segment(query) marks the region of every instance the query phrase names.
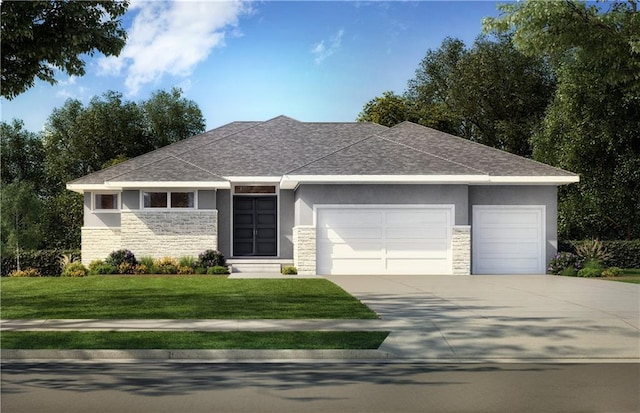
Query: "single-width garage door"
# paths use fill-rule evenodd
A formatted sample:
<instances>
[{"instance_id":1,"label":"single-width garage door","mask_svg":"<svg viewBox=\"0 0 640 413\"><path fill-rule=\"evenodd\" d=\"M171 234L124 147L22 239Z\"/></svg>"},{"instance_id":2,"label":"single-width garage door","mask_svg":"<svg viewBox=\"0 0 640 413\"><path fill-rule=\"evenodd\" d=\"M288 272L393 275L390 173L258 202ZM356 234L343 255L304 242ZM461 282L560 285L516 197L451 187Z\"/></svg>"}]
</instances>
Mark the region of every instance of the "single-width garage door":
<instances>
[{"instance_id":1,"label":"single-width garage door","mask_svg":"<svg viewBox=\"0 0 640 413\"><path fill-rule=\"evenodd\" d=\"M452 272L451 257L451 235L453 206L342 206L318 206L316 219L317 237L317 273L322 274L448 274Z\"/></svg>"},{"instance_id":2,"label":"single-width garage door","mask_svg":"<svg viewBox=\"0 0 640 413\"><path fill-rule=\"evenodd\" d=\"M544 206L495 206L474 206L472 220L472 273L477 274L545 274L545 211Z\"/></svg>"}]
</instances>

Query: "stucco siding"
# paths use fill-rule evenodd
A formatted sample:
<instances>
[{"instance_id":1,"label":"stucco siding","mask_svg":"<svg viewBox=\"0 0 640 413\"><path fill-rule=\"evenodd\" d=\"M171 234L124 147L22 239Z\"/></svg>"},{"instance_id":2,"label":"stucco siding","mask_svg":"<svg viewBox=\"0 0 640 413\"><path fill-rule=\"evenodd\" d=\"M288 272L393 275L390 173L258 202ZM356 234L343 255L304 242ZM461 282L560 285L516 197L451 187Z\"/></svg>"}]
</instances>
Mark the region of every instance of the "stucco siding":
<instances>
[{"instance_id":1,"label":"stucco siding","mask_svg":"<svg viewBox=\"0 0 640 413\"><path fill-rule=\"evenodd\" d=\"M295 205L295 225L313 225L313 206L319 204L426 204L430 205L439 204L455 204L455 225L468 225L469 216L468 199L468 185L333 185L317 184L319 185L302 185L296 190Z\"/></svg>"},{"instance_id":2,"label":"stucco siding","mask_svg":"<svg viewBox=\"0 0 640 413\"><path fill-rule=\"evenodd\" d=\"M216 190L197 190L198 198L198 209L216 209Z\"/></svg>"},{"instance_id":3,"label":"stucco siding","mask_svg":"<svg viewBox=\"0 0 640 413\"><path fill-rule=\"evenodd\" d=\"M473 229L472 214L472 209L474 205L545 205L545 226L546 240L545 244L546 258L547 263L553 258L557 251L557 221L558 217L557 210L557 186L506 186L469 186L469 206L468 215Z\"/></svg>"},{"instance_id":4,"label":"stucco siding","mask_svg":"<svg viewBox=\"0 0 640 413\"><path fill-rule=\"evenodd\" d=\"M127 209L134 210L140 209L140 190L125 190L122 194L122 205L123 209Z\"/></svg>"},{"instance_id":5,"label":"stucco siding","mask_svg":"<svg viewBox=\"0 0 640 413\"><path fill-rule=\"evenodd\" d=\"M281 190L279 195L280 209L279 223L280 233L279 243L280 258L287 259L293 259L293 249L294 242L293 238L294 216L294 206L295 202L293 190Z\"/></svg>"},{"instance_id":6,"label":"stucco siding","mask_svg":"<svg viewBox=\"0 0 640 413\"><path fill-rule=\"evenodd\" d=\"M121 224L120 215L119 211L109 212L96 212L91 209L91 201L92 193L85 193L84 196L83 221L83 226L90 228L119 228Z\"/></svg>"},{"instance_id":7,"label":"stucco siding","mask_svg":"<svg viewBox=\"0 0 640 413\"><path fill-rule=\"evenodd\" d=\"M216 198L218 214L218 248L220 252L222 252L225 257L231 257L231 247L230 243L231 231L231 207L230 190L218 190Z\"/></svg>"}]
</instances>

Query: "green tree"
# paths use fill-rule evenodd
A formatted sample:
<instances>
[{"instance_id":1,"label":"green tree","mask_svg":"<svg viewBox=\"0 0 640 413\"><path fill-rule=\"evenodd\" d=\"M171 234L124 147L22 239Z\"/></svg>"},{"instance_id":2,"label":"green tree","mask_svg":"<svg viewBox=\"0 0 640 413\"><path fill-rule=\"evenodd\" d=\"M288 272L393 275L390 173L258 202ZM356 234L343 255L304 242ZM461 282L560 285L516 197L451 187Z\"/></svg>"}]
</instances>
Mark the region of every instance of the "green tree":
<instances>
[{"instance_id":1,"label":"green tree","mask_svg":"<svg viewBox=\"0 0 640 413\"><path fill-rule=\"evenodd\" d=\"M20 270L19 254L21 249L33 249L38 247L42 239L42 235L40 223L40 216L42 208L42 203L35 193L34 186L26 182L13 182L8 184L3 185L0 194L0 205L2 213L0 216L0 222L2 246L2 254L6 254L10 251L15 252L16 258L16 267Z\"/></svg>"},{"instance_id":2,"label":"green tree","mask_svg":"<svg viewBox=\"0 0 640 413\"><path fill-rule=\"evenodd\" d=\"M43 143L40 137L36 134L28 131L24 129L24 125L22 121L15 119L10 123L4 122L0 123L0 150L1 178L2 184L6 184L17 181L26 182L33 184L37 192L44 184L45 179L44 166L44 159L45 155Z\"/></svg>"},{"instance_id":3,"label":"green tree","mask_svg":"<svg viewBox=\"0 0 640 413\"><path fill-rule=\"evenodd\" d=\"M43 203L41 225L43 237L42 244L48 249L79 249L81 246L81 228L83 224L83 195L69 191L62 191L45 199Z\"/></svg>"},{"instance_id":4,"label":"green tree","mask_svg":"<svg viewBox=\"0 0 640 413\"><path fill-rule=\"evenodd\" d=\"M196 103L183 97L181 88L172 88L170 92L164 91L158 91L152 94L151 98L141 103L146 125L152 138L154 147L161 147L203 132L205 128L205 122L201 111Z\"/></svg>"},{"instance_id":5,"label":"green tree","mask_svg":"<svg viewBox=\"0 0 640 413\"><path fill-rule=\"evenodd\" d=\"M371 122L390 127L402 122L407 121L418 122L418 117L414 109L413 104L410 100L402 96L397 95L390 91L385 91L381 97L377 97L366 103L362 111L357 117L357 121L362 122Z\"/></svg>"},{"instance_id":6,"label":"green tree","mask_svg":"<svg viewBox=\"0 0 640 413\"><path fill-rule=\"evenodd\" d=\"M1 50L1 93L3 97L11 99L33 86L36 77L52 84L56 82L54 69L59 69L71 75L80 76L85 74L85 62L80 58L84 54L92 55L97 51L107 56L118 55L125 44L126 32L121 26L121 19L128 7L128 0L116 1L64 1L48 0L46 1L3 1L0 6Z\"/></svg>"},{"instance_id":7,"label":"green tree","mask_svg":"<svg viewBox=\"0 0 640 413\"><path fill-rule=\"evenodd\" d=\"M534 137L534 158L578 173L582 176L579 184L561 188L559 208L559 236L566 238L598 237L605 238L640 238L640 141L638 134L640 127L640 15L635 1L609 3L602 5L592 5L568 0L563 2L533 2L513 3L501 6L504 13L501 17L484 21L487 29L513 33L514 43L524 54L547 57L553 66L558 85L541 127Z\"/></svg>"}]
</instances>

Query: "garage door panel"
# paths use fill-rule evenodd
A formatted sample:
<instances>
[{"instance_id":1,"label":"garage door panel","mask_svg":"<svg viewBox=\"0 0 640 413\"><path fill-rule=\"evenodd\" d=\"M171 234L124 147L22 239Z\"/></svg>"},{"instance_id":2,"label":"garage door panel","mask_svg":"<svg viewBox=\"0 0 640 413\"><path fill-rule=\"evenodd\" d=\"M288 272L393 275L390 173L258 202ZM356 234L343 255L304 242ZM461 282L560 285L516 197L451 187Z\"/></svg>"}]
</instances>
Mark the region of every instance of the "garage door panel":
<instances>
[{"instance_id":1,"label":"garage door panel","mask_svg":"<svg viewBox=\"0 0 640 413\"><path fill-rule=\"evenodd\" d=\"M472 234L472 260L473 272L477 274L525 274L544 273L545 254L544 211L544 206L474 206L473 211Z\"/></svg>"},{"instance_id":2,"label":"garage door panel","mask_svg":"<svg viewBox=\"0 0 640 413\"><path fill-rule=\"evenodd\" d=\"M346 206L342 207L319 208L317 219L317 266L319 274L406 274L451 273L451 231L452 207L436 207L432 208L395 206L379 207L361 207Z\"/></svg>"}]
</instances>

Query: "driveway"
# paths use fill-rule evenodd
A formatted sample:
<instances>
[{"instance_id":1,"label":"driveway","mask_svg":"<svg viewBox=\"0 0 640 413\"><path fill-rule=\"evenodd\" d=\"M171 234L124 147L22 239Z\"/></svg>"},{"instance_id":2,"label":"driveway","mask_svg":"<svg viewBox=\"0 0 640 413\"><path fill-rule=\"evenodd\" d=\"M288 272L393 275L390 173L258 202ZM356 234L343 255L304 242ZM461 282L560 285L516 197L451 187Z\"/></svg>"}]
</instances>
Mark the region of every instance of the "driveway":
<instances>
[{"instance_id":1,"label":"driveway","mask_svg":"<svg viewBox=\"0 0 640 413\"><path fill-rule=\"evenodd\" d=\"M461 361L499 360L601 360L640 361L640 285L602 280L551 276L462 276L368 275L364 276L325 276L375 310L384 320L398 321L399 327L392 332L380 349L405 358Z\"/></svg>"}]
</instances>

